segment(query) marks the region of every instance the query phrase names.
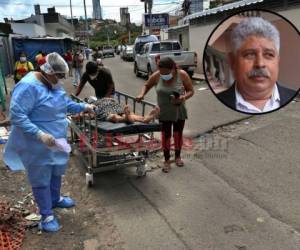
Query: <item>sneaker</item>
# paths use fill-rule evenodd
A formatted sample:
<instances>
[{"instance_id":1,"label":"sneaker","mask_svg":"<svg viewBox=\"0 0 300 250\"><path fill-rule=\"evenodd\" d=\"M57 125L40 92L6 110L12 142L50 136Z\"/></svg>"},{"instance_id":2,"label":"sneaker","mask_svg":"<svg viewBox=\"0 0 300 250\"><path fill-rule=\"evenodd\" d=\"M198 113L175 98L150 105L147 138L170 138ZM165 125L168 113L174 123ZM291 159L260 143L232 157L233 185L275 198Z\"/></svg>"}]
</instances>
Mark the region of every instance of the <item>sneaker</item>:
<instances>
[{"instance_id":1,"label":"sneaker","mask_svg":"<svg viewBox=\"0 0 300 250\"><path fill-rule=\"evenodd\" d=\"M64 208L70 208L74 206L75 206L75 201L69 197L67 196L63 196L59 198L61 199L56 203L55 207L54 205L53 207Z\"/></svg>"},{"instance_id":2,"label":"sneaker","mask_svg":"<svg viewBox=\"0 0 300 250\"><path fill-rule=\"evenodd\" d=\"M51 216L47 216L43 221L42 219L38 226L39 229L44 231L47 232L56 232L60 230L60 226L59 224L53 215L49 215Z\"/></svg>"}]
</instances>

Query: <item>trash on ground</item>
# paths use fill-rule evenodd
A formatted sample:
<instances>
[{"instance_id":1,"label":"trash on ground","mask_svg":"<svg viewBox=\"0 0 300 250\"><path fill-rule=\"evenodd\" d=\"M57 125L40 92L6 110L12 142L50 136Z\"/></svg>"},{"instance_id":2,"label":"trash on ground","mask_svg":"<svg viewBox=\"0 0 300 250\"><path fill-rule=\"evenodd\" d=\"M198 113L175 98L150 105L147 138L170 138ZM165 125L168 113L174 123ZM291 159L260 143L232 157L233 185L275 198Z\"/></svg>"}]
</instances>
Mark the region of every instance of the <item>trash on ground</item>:
<instances>
[{"instance_id":1,"label":"trash on ground","mask_svg":"<svg viewBox=\"0 0 300 250\"><path fill-rule=\"evenodd\" d=\"M15 209L12 209L9 203L7 202L0 202L0 240L1 238L0 245L0 249L12 249L16 250L21 249L22 244L23 242L25 230L25 226L26 224L21 212Z\"/></svg>"},{"instance_id":2,"label":"trash on ground","mask_svg":"<svg viewBox=\"0 0 300 250\"><path fill-rule=\"evenodd\" d=\"M26 220L35 221L40 221L41 219L41 215L35 214L37 213L33 213L25 217Z\"/></svg>"}]
</instances>

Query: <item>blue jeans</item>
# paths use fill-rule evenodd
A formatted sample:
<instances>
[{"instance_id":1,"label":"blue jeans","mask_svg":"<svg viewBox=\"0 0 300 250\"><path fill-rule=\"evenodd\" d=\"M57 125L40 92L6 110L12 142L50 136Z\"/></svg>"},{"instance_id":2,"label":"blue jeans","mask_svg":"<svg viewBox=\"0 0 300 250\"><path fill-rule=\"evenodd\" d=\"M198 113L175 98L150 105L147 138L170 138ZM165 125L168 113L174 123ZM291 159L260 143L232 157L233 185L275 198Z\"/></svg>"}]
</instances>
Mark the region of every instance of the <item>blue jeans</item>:
<instances>
[{"instance_id":1,"label":"blue jeans","mask_svg":"<svg viewBox=\"0 0 300 250\"><path fill-rule=\"evenodd\" d=\"M74 68L75 77L73 83L77 85L78 85L82 76L82 68Z\"/></svg>"}]
</instances>

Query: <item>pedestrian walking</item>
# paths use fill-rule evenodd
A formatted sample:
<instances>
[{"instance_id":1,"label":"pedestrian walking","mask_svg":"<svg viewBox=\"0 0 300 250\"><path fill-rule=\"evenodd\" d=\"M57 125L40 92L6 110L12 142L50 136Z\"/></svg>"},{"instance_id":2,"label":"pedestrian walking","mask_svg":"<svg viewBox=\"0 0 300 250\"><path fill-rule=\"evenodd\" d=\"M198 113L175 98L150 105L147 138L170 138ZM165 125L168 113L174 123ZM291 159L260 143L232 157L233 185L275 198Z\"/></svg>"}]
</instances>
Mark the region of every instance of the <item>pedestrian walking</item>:
<instances>
[{"instance_id":1,"label":"pedestrian walking","mask_svg":"<svg viewBox=\"0 0 300 250\"><path fill-rule=\"evenodd\" d=\"M68 71L68 65L60 55L55 52L47 55L45 64L41 66L41 72L30 72L17 84L13 90L10 107L11 132L7 143L4 150L4 161L11 169L19 169L24 166L33 194L41 215L41 220L39 224L39 228L48 232L54 232L59 230L60 226L54 215L52 208L69 208L75 205L74 200L69 197L61 196L61 179L66 170L69 157L68 149L62 151L57 149L58 142L66 145L68 123L66 117L67 113L78 113L84 111L92 112L95 106L87 104L73 102L66 94L62 86L62 80Z\"/></svg>"},{"instance_id":2,"label":"pedestrian walking","mask_svg":"<svg viewBox=\"0 0 300 250\"><path fill-rule=\"evenodd\" d=\"M161 59L158 64L158 70L152 74L144 86L140 94L136 98L137 101L141 101L147 93L152 87L155 87L157 95L157 102L160 109L159 119L162 124L162 145L164 156L164 164L162 170L164 172L169 172L170 168L170 151L172 128L173 126L173 135L175 147L175 162L178 167L184 166L184 163L181 158L182 138L185 121L187 118L187 110L184 102L191 97L194 93L191 79L185 71L180 69L177 69L176 64L171 58L167 57Z\"/></svg>"},{"instance_id":3,"label":"pedestrian walking","mask_svg":"<svg viewBox=\"0 0 300 250\"><path fill-rule=\"evenodd\" d=\"M69 76L71 77L73 76L73 72L72 74L73 70L72 65L73 59L73 55L71 51L72 50L68 50L64 55L64 59L67 63L69 68Z\"/></svg>"},{"instance_id":4,"label":"pedestrian walking","mask_svg":"<svg viewBox=\"0 0 300 250\"><path fill-rule=\"evenodd\" d=\"M77 52L76 50L75 56L74 54L72 65L74 69L74 72L75 76L73 82L73 86L77 87L79 83L82 76L82 72L84 60L83 54L82 54L79 49Z\"/></svg>"}]
</instances>

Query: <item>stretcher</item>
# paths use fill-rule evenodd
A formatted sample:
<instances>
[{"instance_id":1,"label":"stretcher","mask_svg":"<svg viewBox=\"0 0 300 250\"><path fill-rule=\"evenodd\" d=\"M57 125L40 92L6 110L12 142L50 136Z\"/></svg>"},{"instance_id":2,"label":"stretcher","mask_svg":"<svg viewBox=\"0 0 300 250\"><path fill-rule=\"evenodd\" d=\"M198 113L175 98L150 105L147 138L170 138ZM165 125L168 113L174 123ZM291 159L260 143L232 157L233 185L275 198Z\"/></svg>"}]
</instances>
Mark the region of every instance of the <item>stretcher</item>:
<instances>
[{"instance_id":1,"label":"stretcher","mask_svg":"<svg viewBox=\"0 0 300 250\"><path fill-rule=\"evenodd\" d=\"M70 128L70 136L72 151L78 155L86 169L86 184L91 187L94 183L94 173L96 173L134 166L136 167L136 172L138 176L145 176L147 172L146 169L146 163L147 159L151 154L155 153L161 149L161 145L160 140L155 138L154 133L161 130L161 124L156 121L153 121L147 124L138 122L130 123L115 123L107 121L98 121L94 115L88 114L77 116L68 115L68 119ZM136 102L134 97L120 92L116 92L115 97L119 104L128 104L134 113L145 116L146 111L156 106L154 104L146 101ZM84 102L83 100L73 95L70 97L77 102Z\"/></svg>"}]
</instances>

